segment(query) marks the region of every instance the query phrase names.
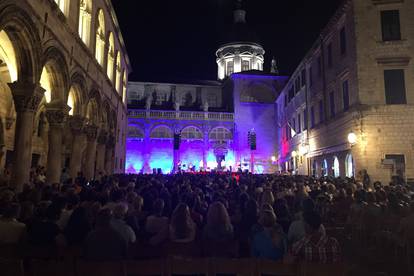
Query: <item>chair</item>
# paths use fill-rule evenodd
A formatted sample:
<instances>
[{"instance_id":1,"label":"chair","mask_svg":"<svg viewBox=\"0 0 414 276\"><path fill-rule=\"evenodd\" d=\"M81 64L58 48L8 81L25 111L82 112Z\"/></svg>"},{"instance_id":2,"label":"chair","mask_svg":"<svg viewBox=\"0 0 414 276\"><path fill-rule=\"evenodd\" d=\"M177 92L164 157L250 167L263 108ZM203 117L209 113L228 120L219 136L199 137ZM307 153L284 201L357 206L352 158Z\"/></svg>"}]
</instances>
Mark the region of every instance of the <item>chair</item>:
<instances>
[{"instance_id":1,"label":"chair","mask_svg":"<svg viewBox=\"0 0 414 276\"><path fill-rule=\"evenodd\" d=\"M167 275L203 275L210 276L210 270L209 259L205 258L187 258L173 257L169 257L167 265Z\"/></svg>"},{"instance_id":2,"label":"chair","mask_svg":"<svg viewBox=\"0 0 414 276\"><path fill-rule=\"evenodd\" d=\"M126 275L131 276L147 276L158 275L162 276L166 274L166 265L164 260L160 259L158 260L129 260L124 262L125 267Z\"/></svg>"},{"instance_id":3,"label":"chair","mask_svg":"<svg viewBox=\"0 0 414 276\"><path fill-rule=\"evenodd\" d=\"M346 274L346 268L345 264L341 263L335 264L315 264L305 263L301 265L301 276L345 276Z\"/></svg>"},{"instance_id":4,"label":"chair","mask_svg":"<svg viewBox=\"0 0 414 276\"><path fill-rule=\"evenodd\" d=\"M65 276L75 276L75 270L74 263L71 261L48 260L42 259L33 259L30 263L31 276L52 276L56 275Z\"/></svg>"},{"instance_id":5,"label":"chair","mask_svg":"<svg viewBox=\"0 0 414 276\"><path fill-rule=\"evenodd\" d=\"M270 261L272 260L269 260L261 259L257 261L257 272L258 276L267 275L288 276L295 276L299 275L299 265L295 264L287 264L280 262Z\"/></svg>"},{"instance_id":6,"label":"chair","mask_svg":"<svg viewBox=\"0 0 414 276\"><path fill-rule=\"evenodd\" d=\"M254 259L229 259L215 258L211 260L211 275L224 274L228 274L242 276L251 276L255 274L256 267L256 263Z\"/></svg>"},{"instance_id":7,"label":"chair","mask_svg":"<svg viewBox=\"0 0 414 276\"><path fill-rule=\"evenodd\" d=\"M0 259L0 271L2 276L24 276L23 260L16 260Z\"/></svg>"},{"instance_id":8,"label":"chair","mask_svg":"<svg viewBox=\"0 0 414 276\"><path fill-rule=\"evenodd\" d=\"M124 266L122 261L94 261L78 260L76 263L76 276L89 276L93 275L106 276L126 276Z\"/></svg>"}]
</instances>

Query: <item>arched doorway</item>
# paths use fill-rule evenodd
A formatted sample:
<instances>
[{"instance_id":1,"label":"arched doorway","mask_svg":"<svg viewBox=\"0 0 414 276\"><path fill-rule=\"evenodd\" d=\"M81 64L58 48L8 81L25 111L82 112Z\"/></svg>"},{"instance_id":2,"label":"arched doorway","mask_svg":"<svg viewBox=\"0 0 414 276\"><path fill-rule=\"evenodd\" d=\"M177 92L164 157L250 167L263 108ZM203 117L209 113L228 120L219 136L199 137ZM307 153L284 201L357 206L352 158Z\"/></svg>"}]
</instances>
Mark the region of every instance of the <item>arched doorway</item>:
<instances>
[{"instance_id":1,"label":"arched doorway","mask_svg":"<svg viewBox=\"0 0 414 276\"><path fill-rule=\"evenodd\" d=\"M355 176L355 167L354 160L352 154L348 154L346 157L345 161L346 177L348 177L350 178Z\"/></svg>"},{"instance_id":2,"label":"arched doorway","mask_svg":"<svg viewBox=\"0 0 414 276\"><path fill-rule=\"evenodd\" d=\"M339 160L337 156L334 156L333 167L332 166L333 174L333 175L335 178L340 177L340 175Z\"/></svg>"},{"instance_id":3,"label":"arched doorway","mask_svg":"<svg viewBox=\"0 0 414 276\"><path fill-rule=\"evenodd\" d=\"M324 159L321 164L321 176L324 177L328 176L328 168L327 161L328 160Z\"/></svg>"}]
</instances>

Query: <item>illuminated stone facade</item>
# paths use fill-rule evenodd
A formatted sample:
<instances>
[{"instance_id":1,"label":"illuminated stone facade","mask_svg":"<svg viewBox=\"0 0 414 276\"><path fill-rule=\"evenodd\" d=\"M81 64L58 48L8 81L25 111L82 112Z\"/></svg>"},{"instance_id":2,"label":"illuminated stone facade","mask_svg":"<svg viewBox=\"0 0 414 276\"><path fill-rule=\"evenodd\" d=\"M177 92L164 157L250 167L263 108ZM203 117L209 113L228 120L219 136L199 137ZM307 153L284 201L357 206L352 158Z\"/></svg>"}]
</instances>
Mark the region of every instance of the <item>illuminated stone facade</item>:
<instances>
[{"instance_id":1,"label":"illuminated stone facade","mask_svg":"<svg viewBox=\"0 0 414 276\"><path fill-rule=\"evenodd\" d=\"M129 117L129 128L127 142L127 172L134 173L149 172L160 169L164 173L168 173L178 170L178 165L183 170L230 170L235 171L239 169L253 171L257 173L266 172L274 172L277 168L271 161L276 152L276 142L277 133L274 127L275 115L274 103L276 98L286 81L286 78L257 71L250 71L242 73L234 74L224 82L214 82L194 84L140 83L130 82L128 91ZM248 143L248 131L255 131L257 139L257 148L253 151ZM179 149L174 149L174 133L180 133L181 141Z\"/></svg>"},{"instance_id":2,"label":"illuminated stone facade","mask_svg":"<svg viewBox=\"0 0 414 276\"><path fill-rule=\"evenodd\" d=\"M4 0L0 2L0 143L1 147L0 164L1 168L7 167L12 170L11 184L21 189L24 183L29 182L30 167L43 166L47 167L47 182L52 183L59 182L62 169L67 168L73 178L81 170L87 178L92 178L99 172L106 173L123 172L125 156L125 136L127 127L126 90L127 77L130 70L129 62L115 14L110 1L100 0L48 0L44 1Z\"/></svg>"},{"instance_id":3,"label":"illuminated stone facade","mask_svg":"<svg viewBox=\"0 0 414 276\"><path fill-rule=\"evenodd\" d=\"M279 149L278 157L281 170L290 170L300 174L343 176L357 176L359 171L366 169L372 180L378 180L388 184L392 176L398 176L410 181L414 176L414 119L409 114L413 112L414 96L414 79L412 59L414 55L414 49L410 46L414 41L414 28L411 20L414 15L414 1L370 0L348 0L340 7L311 49L302 61L277 100L279 135L278 140ZM356 141L351 144L348 138L351 133L355 135Z\"/></svg>"}]
</instances>

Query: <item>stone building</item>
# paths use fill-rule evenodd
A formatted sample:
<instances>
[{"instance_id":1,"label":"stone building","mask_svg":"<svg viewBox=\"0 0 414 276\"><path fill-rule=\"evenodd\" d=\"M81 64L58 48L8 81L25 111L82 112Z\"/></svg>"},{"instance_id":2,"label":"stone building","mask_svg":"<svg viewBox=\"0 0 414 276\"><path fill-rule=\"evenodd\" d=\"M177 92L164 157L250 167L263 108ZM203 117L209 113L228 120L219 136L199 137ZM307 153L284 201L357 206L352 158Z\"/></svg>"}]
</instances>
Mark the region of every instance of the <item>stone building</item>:
<instances>
[{"instance_id":1,"label":"stone building","mask_svg":"<svg viewBox=\"0 0 414 276\"><path fill-rule=\"evenodd\" d=\"M414 177L414 134L413 130L414 118L408 115L413 112L414 96L414 79L412 59L414 55L414 51L411 45L414 41L414 5L414 1L368 0L346 0L340 7L320 35L318 39L299 65L281 94L277 100L279 134L278 139L278 160L282 170L290 170L299 174L343 176L357 176L359 171L366 169L372 180L377 180L388 183L393 175L409 180Z\"/></svg>"},{"instance_id":2,"label":"stone building","mask_svg":"<svg viewBox=\"0 0 414 276\"><path fill-rule=\"evenodd\" d=\"M110 1L102 0L1 0L0 5L0 137L1 154L0 161L1 168L9 167L12 171L11 184L21 189L24 183L29 182L30 167L43 166L47 167L47 182L52 183L59 182L62 169L67 167L74 178L80 170L90 179L98 172L124 172L125 149L125 136L127 127L126 106L126 87L128 73L131 69L117 19Z\"/></svg>"},{"instance_id":3,"label":"stone building","mask_svg":"<svg viewBox=\"0 0 414 276\"><path fill-rule=\"evenodd\" d=\"M234 15L234 22L226 33L223 43L216 52L218 68L218 81L200 81L193 83L158 83L130 82L128 91L129 125L127 144L127 172L133 173L146 172L161 169L163 173L169 173L180 168L186 170L247 170L260 173L277 171L275 161L277 132L274 127L276 118L274 102L288 79L272 73L263 73L264 50L254 33L245 22L246 12L242 8L239 0ZM181 141L177 147L177 135L179 133Z\"/></svg>"}]
</instances>

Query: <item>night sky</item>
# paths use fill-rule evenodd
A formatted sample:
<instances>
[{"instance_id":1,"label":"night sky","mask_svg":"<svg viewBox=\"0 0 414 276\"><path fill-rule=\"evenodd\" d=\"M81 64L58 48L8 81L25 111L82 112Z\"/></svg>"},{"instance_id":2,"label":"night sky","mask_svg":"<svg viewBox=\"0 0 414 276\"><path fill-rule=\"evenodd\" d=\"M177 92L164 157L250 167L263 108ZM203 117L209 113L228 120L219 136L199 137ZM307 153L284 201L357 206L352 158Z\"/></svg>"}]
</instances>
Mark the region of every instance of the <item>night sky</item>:
<instances>
[{"instance_id":1,"label":"night sky","mask_svg":"<svg viewBox=\"0 0 414 276\"><path fill-rule=\"evenodd\" d=\"M141 81L168 82L191 80L215 80L217 76L217 66L215 60L215 53L224 34L225 27L233 23L233 12L236 0L112 0L126 45L133 70L129 77L129 81ZM265 62L265 70L269 70L272 56L276 57L281 75L290 75L303 57L313 44L321 30L328 22L342 0L287 0L283 1L273 0L244 0L244 5L247 12L247 21L250 27L256 31L266 51Z\"/></svg>"}]
</instances>

